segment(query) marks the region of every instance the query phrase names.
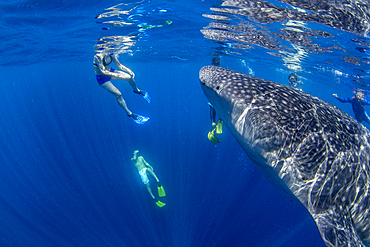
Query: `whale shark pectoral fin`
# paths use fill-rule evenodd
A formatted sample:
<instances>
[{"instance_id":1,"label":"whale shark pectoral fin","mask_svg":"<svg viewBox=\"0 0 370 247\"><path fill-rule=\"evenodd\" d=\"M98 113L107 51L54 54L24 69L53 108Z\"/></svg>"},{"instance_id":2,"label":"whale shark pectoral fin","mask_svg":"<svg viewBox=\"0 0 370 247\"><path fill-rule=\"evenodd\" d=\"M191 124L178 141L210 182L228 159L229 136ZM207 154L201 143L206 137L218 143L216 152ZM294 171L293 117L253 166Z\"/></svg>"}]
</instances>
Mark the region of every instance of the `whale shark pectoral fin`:
<instances>
[{"instance_id":1,"label":"whale shark pectoral fin","mask_svg":"<svg viewBox=\"0 0 370 247\"><path fill-rule=\"evenodd\" d=\"M352 221L349 215L343 215L332 213L313 215L314 219L316 223L322 238L327 246L354 246L365 247L365 246L358 235L352 223Z\"/></svg>"}]
</instances>

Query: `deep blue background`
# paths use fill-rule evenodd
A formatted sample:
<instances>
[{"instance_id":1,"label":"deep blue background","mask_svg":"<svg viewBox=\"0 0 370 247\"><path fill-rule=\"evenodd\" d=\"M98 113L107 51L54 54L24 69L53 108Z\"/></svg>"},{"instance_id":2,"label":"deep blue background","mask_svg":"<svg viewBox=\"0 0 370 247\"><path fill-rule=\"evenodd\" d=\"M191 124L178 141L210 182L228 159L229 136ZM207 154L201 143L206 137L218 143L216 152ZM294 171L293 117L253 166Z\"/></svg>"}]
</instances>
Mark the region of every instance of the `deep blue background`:
<instances>
[{"instance_id":1,"label":"deep blue background","mask_svg":"<svg viewBox=\"0 0 370 247\"><path fill-rule=\"evenodd\" d=\"M145 125L137 125L127 117L111 95L97 85L90 60L64 63L42 63L28 66L0 68L4 81L0 96L1 117L0 124L0 158L2 162L0 174L1 195L0 199L1 221L0 246L324 246L313 221L303 208L287 199L264 179L251 163L226 128L220 137L221 143L215 146L209 142L206 136L210 128L209 107L199 85L198 72L203 65L209 64L210 57L197 62L175 61L155 63L136 63L129 59L128 66L135 72L138 86L152 93L153 102L149 106L144 100L132 92L127 83L116 83L132 111L152 117ZM166 207L158 208L152 201L130 160L131 152L137 148L154 169L167 191Z\"/></svg>"}]
</instances>

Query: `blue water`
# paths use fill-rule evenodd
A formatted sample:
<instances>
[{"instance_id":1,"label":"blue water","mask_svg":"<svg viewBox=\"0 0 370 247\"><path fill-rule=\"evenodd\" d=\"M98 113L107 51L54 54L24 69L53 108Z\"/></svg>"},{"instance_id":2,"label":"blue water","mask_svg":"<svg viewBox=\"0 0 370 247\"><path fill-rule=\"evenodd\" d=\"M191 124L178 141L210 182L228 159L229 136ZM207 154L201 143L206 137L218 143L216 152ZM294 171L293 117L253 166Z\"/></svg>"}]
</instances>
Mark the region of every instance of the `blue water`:
<instances>
[{"instance_id":1,"label":"blue water","mask_svg":"<svg viewBox=\"0 0 370 247\"><path fill-rule=\"evenodd\" d=\"M156 27L140 30L139 26L114 27L99 22L95 17L121 2L115 1L35 1L19 0L0 4L2 34L0 43L2 88L0 92L0 189L0 246L177 246L205 247L230 246L325 246L311 217L304 208L288 199L265 180L250 161L225 127L220 137L221 143L215 146L206 138L210 128L209 107L199 85L198 72L201 67L209 64L216 51L221 55L221 66L285 84L290 71L279 57L268 56L260 47L238 54L229 52L227 46L204 38L200 30L209 24L210 20L201 15L208 12L217 1L144 1L138 4L137 23L147 23ZM128 118L112 96L96 84L92 62L98 38L112 35L133 35L135 42L120 55L121 62L134 71L138 87L151 93L153 102L149 105L124 82L116 82L132 112L151 117L145 125L138 125ZM322 55L310 54L301 59L303 68L298 73L304 83L303 90L330 102L352 115L350 105L341 104L332 97L332 92L349 98L355 86L349 74L364 67L347 63L332 65L326 61L335 61L336 52ZM166 190L165 207L159 209L152 201L130 160L134 149L139 149L144 158L151 164ZM337 40L350 53L360 56L351 40L355 35L338 31ZM128 10L136 4L126 1Z\"/></svg>"}]
</instances>

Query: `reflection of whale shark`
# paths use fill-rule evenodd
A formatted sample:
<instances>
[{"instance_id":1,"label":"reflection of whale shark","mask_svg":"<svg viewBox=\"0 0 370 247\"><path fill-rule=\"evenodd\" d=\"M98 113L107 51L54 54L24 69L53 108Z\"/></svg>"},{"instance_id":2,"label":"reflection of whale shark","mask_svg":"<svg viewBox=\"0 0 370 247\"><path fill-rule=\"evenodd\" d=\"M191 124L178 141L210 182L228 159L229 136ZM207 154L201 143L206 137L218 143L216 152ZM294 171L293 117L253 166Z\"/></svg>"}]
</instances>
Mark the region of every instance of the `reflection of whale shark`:
<instances>
[{"instance_id":1,"label":"reflection of whale shark","mask_svg":"<svg viewBox=\"0 0 370 247\"><path fill-rule=\"evenodd\" d=\"M279 84L215 66L207 66L200 70L200 79L203 90L208 99L238 142L268 180L296 201L300 202L310 213L315 221L324 241L327 246L363 246L370 243L370 178L370 168L369 164L370 154L370 132L358 122L342 111L320 99L300 91Z\"/></svg>"}]
</instances>

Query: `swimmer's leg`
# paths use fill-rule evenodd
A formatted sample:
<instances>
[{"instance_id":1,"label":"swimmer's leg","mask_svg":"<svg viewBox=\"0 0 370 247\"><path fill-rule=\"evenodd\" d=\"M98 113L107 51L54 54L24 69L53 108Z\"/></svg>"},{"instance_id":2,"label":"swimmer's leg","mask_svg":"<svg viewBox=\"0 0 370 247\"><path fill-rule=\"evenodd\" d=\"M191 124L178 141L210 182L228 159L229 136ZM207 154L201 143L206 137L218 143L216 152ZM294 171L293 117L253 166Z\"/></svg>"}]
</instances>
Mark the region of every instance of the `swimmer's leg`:
<instances>
[{"instance_id":1,"label":"swimmer's leg","mask_svg":"<svg viewBox=\"0 0 370 247\"><path fill-rule=\"evenodd\" d=\"M137 86L135 81L132 77L132 79L128 80L128 82L132 88L134 92L140 92L140 91Z\"/></svg>"},{"instance_id":2,"label":"swimmer's leg","mask_svg":"<svg viewBox=\"0 0 370 247\"><path fill-rule=\"evenodd\" d=\"M143 90L138 89L138 88L134 79L129 75L125 73L121 72L116 72L121 76L117 77L112 77L112 80L123 80L128 82L132 88L134 93L136 93L143 97L150 105L151 102L151 97L149 93Z\"/></svg>"},{"instance_id":3,"label":"swimmer's leg","mask_svg":"<svg viewBox=\"0 0 370 247\"><path fill-rule=\"evenodd\" d=\"M146 186L148 191L152 198L153 199L155 199L155 196L153 194L149 183L147 183Z\"/></svg>"},{"instance_id":4,"label":"swimmer's leg","mask_svg":"<svg viewBox=\"0 0 370 247\"><path fill-rule=\"evenodd\" d=\"M149 169L145 170L149 173L156 179L157 183L158 194L161 198L162 197L166 196L165 190L164 189L158 178L154 172L152 171L154 170Z\"/></svg>"},{"instance_id":5,"label":"swimmer's leg","mask_svg":"<svg viewBox=\"0 0 370 247\"><path fill-rule=\"evenodd\" d=\"M124 100L120 91L109 81L101 85L102 87L115 96L118 104L125 110L127 115L132 115L132 113L128 108L125 101Z\"/></svg>"},{"instance_id":6,"label":"swimmer's leg","mask_svg":"<svg viewBox=\"0 0 370 247\"><path fill-rule=\"evenodd\" d=\"M138 89L136 83L134 79L133 78L129 80L128 81L128 82L131 86L133 88L133 92L138 94L144 98L150 105L151 101L151 96L147 91L141 90Z\"/></svg>"},{"instance_id":7,"label":"swimmer's leg","mask_svg":"<svg viewBox=\"0 0 370 247\"><path fill-rule=\"evenodd\" d=\"M155 173L153 171L153 169L152 171L149 167L146 171L155 178L158 183L159 181L159 180Z\"/></svg>"},{"instance_id":8,"label":"swimmer's leg","mask_svg":"<svg viewBox=\"0 0 370 247\"><path fill-rule=\"evenodd\" d=\"M129 75L126 73L118 71L114 71L117 73L119 73L120 76L118 77L112 77L112 80L123 80L128 82L132 88L134 92L140 92L140 91L137 87L135 80Z\"/></svg>"}]
</instances>

